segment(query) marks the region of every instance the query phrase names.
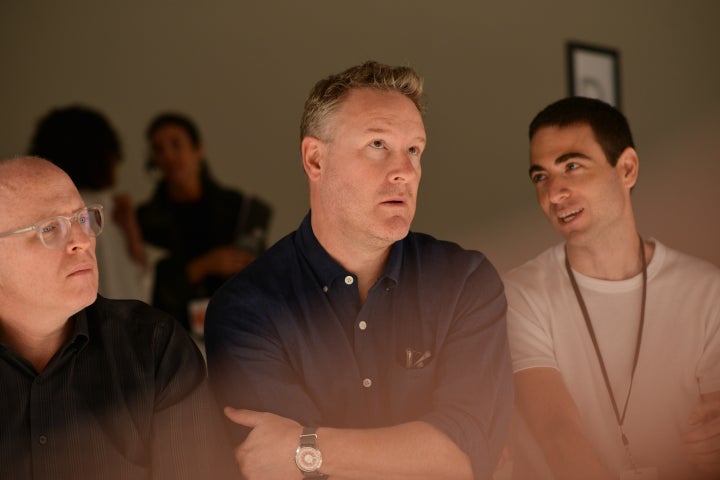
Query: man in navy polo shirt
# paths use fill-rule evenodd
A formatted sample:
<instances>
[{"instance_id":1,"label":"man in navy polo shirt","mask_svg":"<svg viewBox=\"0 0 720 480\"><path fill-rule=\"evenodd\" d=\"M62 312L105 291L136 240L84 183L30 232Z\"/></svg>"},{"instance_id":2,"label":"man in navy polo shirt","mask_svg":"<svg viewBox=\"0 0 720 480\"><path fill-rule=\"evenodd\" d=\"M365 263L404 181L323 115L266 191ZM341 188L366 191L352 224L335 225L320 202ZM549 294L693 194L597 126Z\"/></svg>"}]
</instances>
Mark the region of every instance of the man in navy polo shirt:
<instances>
[{"instance_id":1,"label":"man in navy polo shirt","mask_svg":"<svg viewBox=\"0 0 720 480\"><path fill-rule=\"evenodd\" d=\"M506 303L502 283L490 262L479 252L467 251L454 244L408 231L414 216L426 136L422 116L422 81L412 69L368 62L317 82L306 102L301 127L303 165L309 181L311 211L301 225L218 291L211 301L207 314L206 337L211 383L229 418L238 424L236 457L243 475L247 479L356 478L490 478L502 449L512 410L512 384L505 324Z\"/></svg>"}]
</instances>

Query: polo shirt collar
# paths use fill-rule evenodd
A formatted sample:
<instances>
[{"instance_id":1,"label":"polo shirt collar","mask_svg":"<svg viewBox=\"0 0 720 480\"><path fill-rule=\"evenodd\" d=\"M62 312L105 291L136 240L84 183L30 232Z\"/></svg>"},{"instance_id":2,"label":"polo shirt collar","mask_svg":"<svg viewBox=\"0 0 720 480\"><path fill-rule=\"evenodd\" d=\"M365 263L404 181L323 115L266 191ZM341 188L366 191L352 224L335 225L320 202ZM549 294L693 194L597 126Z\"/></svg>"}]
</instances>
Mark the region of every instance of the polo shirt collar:
<instances>
[{"instance_id":1,"label":"polo shirt collar","mask_svg":"<svg viewBox=\"0 0 720 480\"><path fill-rule=\"evenodd\" d=\"M308 262L315 275L323 285L331 285L336 278L347 276L349 272L331 257L318 241L312 230L311 221L311 212L309 212L302 221L295 240L296 246ZM391 249L385 269L378 282L386 278L397 285L399 278L403 248L403 240L394 243Z\"/></svg>"}]
</instances>

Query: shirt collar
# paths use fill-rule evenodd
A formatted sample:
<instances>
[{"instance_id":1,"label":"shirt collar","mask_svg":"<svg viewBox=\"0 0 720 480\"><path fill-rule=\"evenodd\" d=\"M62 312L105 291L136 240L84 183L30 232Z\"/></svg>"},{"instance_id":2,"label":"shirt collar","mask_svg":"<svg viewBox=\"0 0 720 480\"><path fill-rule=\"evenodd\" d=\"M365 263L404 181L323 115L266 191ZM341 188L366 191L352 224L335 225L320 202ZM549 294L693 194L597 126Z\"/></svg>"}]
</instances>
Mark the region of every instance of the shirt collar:
<instances>
[{"instance_id":1,"label":"shirt collar","mask_svg":"<svg viewBox=\"0 0 720 480\"><path fill-rule=\"evenodd\" d=\"M86 345L89 339L89 327L87 315L88 306L71 317L69 321L73 322L73 329L68 341L62 348L62 354L65 354L69 349L74 348L79 352Z\"/></svg>"},{"instance_id":2,"label":"shirt collar","mask_svg":"<svg viewBox=\"0 0 720 480\"><path fill-rule=\"evenodd\" d=\"M84 337L89 338L89 326L88 322L87 313L88 308L85 308L79 312L75 316L75 326L73 336L76 340L80 337Z\"/></svg>"},{"instance_id":3,"label":"shirt collar","mask_svg":"<svg viewBox=\"0 0 720 480\"><path fill-rule=\"evenodd\" d=\"M311 221L311 212L309 212L302 221L295 240L296 246L309 263L312 270L321 283L329 286L335 278L346 276L349 272L331 257L318 241L312 230ZM391 249L385 269L378 282L386 278L397 285L399 278L403 249L403 239L394 243Z\"/></svg>"},{"instance_id":4,"label":"shirt collar","mask_svg":"<svg viewBox=\"0 0 720 480\"><path fill-rule=\"evenodd\" d=\"M309 264L313 272L323 286L329 286L336 277L347 275L347 271L329 255L319 242L312 231L311 220L311 212L309 212L303 220L298 230L298 234L296 238L296 246Z\"/></svg>"},{"instance_id":5,"label":"shirt collar","mask_svg":"<svg viewBox=\"0 0 720 480\"><path fill-rule=\"evenodd\" d=\"M69 318L68 321L72 323L72 330L67 340L60 348L48 364L44 373L51 372L58 365L57 361L62 361L66 356L82 350L89 340L89 325L86 313L89 307L87 307ZM9 352L12 358L22 358L7 345L0 343L0 352L4 351ZM23 358L22 363L29 366L31 365L27 360ZM58 360L54 360L56 356Z\"/></svg>"},{"instance_id":6,"label":"shirt collar","mask_svg":"<svg viewBox=\"0 0 720 480\"><path fill-rule=\"evenodd\" d=\"M89 341L89 326L86 312L88 308L85 308L73 316L67 321L72 322L72 332L67 340L48 364L43 372L44 375L52 374L55 370L61 368L74 355L81 351Z\"/></svg>"},{"instance_id":7,"label":"shirt collar","mask_svg":"<svg viewBox=\"0 0 720 480\"><path fill-rule=\"evenodd\" d=\"M400 272L402 262L404 239L395 242L392 247L383 276L396 284L399 282Z\"/></svg>"}]
</instances>

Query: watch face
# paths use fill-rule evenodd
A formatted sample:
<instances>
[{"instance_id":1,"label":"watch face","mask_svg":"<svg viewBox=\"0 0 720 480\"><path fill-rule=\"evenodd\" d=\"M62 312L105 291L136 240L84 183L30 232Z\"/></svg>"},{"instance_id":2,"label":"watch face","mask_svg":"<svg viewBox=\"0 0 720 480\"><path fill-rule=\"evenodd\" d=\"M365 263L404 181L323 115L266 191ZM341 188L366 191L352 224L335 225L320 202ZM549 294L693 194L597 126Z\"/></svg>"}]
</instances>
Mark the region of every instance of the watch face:
<instances>
[{"instance_id":1,"label":"watch face","mask_svg":"<svg viewBox=\"0 0 720 480\"><path fill-rule=\"evenodd\" d=\"M321 467L322 461L322 457L321 453L318 449L308 446L302 446L297 449L295 459L296 465L301 471L309 473L317 471Z\"/></svg>"}]
</instances>

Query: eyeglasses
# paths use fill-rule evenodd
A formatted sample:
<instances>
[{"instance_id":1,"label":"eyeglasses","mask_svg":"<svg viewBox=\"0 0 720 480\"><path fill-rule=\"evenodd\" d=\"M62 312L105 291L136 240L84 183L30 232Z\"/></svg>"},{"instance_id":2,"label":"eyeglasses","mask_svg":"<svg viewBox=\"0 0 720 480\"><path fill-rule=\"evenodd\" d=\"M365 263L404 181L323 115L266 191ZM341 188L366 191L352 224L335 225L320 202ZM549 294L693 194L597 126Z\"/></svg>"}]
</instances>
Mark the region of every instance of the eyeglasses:
<instances>
[{"instance_id":1,"label":"eyeglasses","mask_svg":"<svg viewBox=\"0 0 720 480\"><path fill-rule=\"evenodd\" d=\"M81 228L85 235L97 237L102 231L104 225L103 206L97 204L81 208L69 216L56 216L44 219L31 226L23 228L13 231L0 233L0 238L28 232L35 231L44 246L49 249L58 249L64 247L69 240L71 228L71 220L75 220Z\"/></svg>"}]
</instances>

